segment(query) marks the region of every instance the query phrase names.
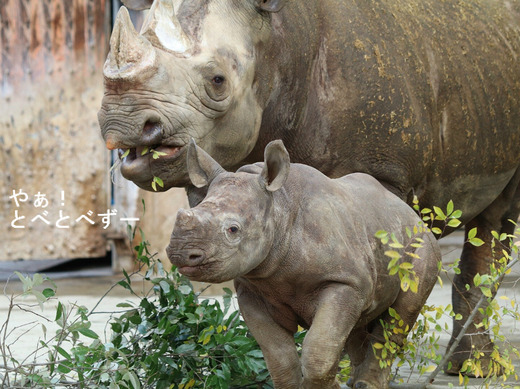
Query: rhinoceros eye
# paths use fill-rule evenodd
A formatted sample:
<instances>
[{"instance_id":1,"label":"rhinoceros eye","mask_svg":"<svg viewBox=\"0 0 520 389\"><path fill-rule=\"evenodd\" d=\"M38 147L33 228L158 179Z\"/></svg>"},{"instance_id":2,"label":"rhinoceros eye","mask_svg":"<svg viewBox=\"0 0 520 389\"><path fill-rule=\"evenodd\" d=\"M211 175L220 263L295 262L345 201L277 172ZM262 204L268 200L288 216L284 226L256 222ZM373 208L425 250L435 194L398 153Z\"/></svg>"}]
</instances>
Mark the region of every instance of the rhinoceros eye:
<instances>
[{"instance_id":1,"label":"rhinoceros eye","mask_svg":"<svg viewBox=\"0 0 520 389\"><path fill-rule=\"evenodd\" d=\"M223 84L225 80L225 77L223 76L218 75L213 77L212 82L214 85L219 86Z\"/></svg>"},{"instance_id":2,"label":"rhinoceros eye","mask_svg":"<svg viewBox=\"0 0 520 389\"><path fill-rule=\"evenodd\" d=\"M237 233L239 229L238 226L233 225L228 228L228 232L232 234L233 234Z\"/></svg>"}]
</instances>

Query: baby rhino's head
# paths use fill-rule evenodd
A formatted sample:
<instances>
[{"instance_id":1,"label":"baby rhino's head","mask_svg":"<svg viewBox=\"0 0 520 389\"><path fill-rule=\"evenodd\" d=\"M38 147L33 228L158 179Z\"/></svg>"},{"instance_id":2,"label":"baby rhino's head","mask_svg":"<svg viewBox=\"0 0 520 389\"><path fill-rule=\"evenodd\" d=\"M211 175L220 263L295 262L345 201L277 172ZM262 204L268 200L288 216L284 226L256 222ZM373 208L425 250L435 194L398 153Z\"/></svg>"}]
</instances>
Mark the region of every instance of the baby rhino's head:
<instances>
[{"instance_id":1,"label":"baby rhino's head","mask_svg":"<svg viewBox=\"0 0 520 389\"><path fill-rule=\"evenodd\" d=\"M273 209L273 192L281 188L286 180L290 169L289 156L281 141L273 141L266 147L263 168L253 165L240 170L236 173L227 172L205 152L191 141L188 148L187 159L188 172L193 185L199 188L208 186L207 195L200 204L189 210L179 210L169 245L166 250L169 258L173 265L177 266L179 271L193 280L217 283L227 281L248 273L259 265L268 255L274 240L276 225Z\"/></svg>"}]
</instances>

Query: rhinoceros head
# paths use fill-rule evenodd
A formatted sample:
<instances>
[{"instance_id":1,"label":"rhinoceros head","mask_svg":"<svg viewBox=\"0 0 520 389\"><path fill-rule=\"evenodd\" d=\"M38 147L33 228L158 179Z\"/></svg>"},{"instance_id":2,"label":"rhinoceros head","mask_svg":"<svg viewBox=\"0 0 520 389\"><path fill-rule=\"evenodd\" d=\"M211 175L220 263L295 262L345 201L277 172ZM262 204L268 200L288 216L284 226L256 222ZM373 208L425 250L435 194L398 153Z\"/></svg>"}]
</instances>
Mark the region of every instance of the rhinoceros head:
<instances>
[{"instance_id":1,"label":"rhinoceros head","mask_svg":"<svg viewBox=\"0 0 520 389\"><path fill-rule=\"evenodd\" d=\"M122 175L148 190L154 176L162 178L165 190L173 186L186 186L189 182L185 164L186 144L192 138L225 167L234 167L250 153L257 139L263 107L270 87L264 73L270 70L260 65L257 56L257 47L269 39L270 30L266 21L271 12L276 12L283 6L283 0L157 0L125 0L125 4L135 9L151 7L139 33L134 29L127 9L123 6L118 13L110 42L110 51L104 67L105 93L98 116L102 134L109 149L120 149L120 155L126 154L121 166Z\"/></svg>"},{"instance_id":2,"label":"rhinoceros head","mask_svg":"<svg viewBox=\"0 0 520 389\"><path fill-rule=\"evenodd\" d=\"M193 184L198 187L209 186L206 198L197 206L189 210L179 210L167 252L170 261L178 267L179 271L194 280L209 282L223 282L249 273L260 265L270 253L277 231L278 222L272 194L283 186L288 176L290 167L289 156L281 141L273 141L265 148L265 161L263 167L252 165L236 173L228 173L206 153L193 143L188 146L188 172Z\"/></svg>"}]
</instances>

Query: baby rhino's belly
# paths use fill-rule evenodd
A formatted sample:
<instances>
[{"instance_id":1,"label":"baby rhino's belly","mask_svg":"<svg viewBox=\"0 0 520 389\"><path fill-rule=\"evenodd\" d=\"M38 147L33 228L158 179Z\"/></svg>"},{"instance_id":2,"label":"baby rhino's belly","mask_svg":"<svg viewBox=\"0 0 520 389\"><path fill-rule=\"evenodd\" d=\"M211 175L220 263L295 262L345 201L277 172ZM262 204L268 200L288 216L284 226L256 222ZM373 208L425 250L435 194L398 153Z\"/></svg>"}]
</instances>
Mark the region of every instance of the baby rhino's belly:
<instances>
[{"instance_id":1,"label":"baby rhino's belly","mask_svg":"<svg viewBox=\"0 0 520 389\"><path fill-rule=\"evenodd\" d=\"M363 312L356 326L357 327L365 326L367 324L377 318L391 307L398 297L401 290L400 287L400 281L398 275L390 276L386 274L382 276L379 276L375 292L367 301L366 309Z\"/></svg>"}]
</instances>

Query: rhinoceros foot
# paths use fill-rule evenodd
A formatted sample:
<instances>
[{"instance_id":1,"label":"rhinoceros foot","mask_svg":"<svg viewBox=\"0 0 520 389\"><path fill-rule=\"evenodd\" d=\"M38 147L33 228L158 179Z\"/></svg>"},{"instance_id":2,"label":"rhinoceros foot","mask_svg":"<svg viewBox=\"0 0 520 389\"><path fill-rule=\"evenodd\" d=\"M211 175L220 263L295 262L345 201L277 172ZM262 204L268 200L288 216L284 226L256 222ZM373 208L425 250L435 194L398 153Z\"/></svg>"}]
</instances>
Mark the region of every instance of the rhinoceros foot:
<instances>
[{"instance_id":1,"label":"rhinoceros foot","mask_svg":"<svg viewBox=\"0 0 520 389\"><path fill-rule=\"evenodd\" d=\"M383 386L379 385L375 385L363 380L359 380L354 384L353 389L387 389L388 387L387 385Z\"/></svg>"},{"instance_id":2,"label":"rhinoceros foot","mask_svg":"<svg viewBox=\"0 0 520 389\"><path fill-rule=\"evenodd\" d=\"M488 336L482 334L478 336L465 336L456 348L445 369L445 373L451 375L459 375L459 373L469 377L485 377L491 374L499 376L503 374L503 368L497 363L493 364L492 362L491 354L494 348L494 344ZM474 360L474 363L480 363L480 368L475 371L475 369L467 369L470 371L461 371L466 360L472 359L474 354L478 350L481 354L478 360ZM495 364L495 369L490 368ZM476 373L478 370L478 376Z\"/></svg>"}]
</instances>

